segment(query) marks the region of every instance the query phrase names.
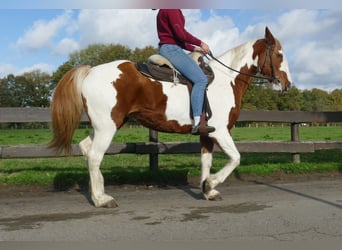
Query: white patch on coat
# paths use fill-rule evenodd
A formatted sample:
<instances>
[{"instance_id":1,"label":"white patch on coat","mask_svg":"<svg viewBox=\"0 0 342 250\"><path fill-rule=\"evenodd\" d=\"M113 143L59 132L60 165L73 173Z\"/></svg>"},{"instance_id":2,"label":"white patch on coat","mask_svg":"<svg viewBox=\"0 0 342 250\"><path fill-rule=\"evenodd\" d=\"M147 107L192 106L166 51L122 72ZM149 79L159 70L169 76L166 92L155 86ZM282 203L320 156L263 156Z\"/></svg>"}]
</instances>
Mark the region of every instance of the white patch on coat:
<instances>
[{"instance_id":1,"label":"white patch on coat","mask_svg":"<svg viewBox=\"0 0 342 250\"><path fill-rule=\"evenodd\" d=\"M190 95L187 86L182 84L176 84L168 82L161 82L162 86L163 92L167 97L167 101L165 115L166 113L167 120L177 120L180 125L186 125L192 123L190 116Z\"/></svg>"},{"instance_id":2,"label":"white patch on coat","mask_svg":"<svg viewBox=\"0 0 342 250\"><path fill-rule=\"evenodd\" d=\"M113 123L111 116L111 112L116 103L116 96L117 94L115 88L113 87L113 83L119 76L122 72L116 67L125 61L116 61L93 67L88 75L84 81L82 89L82 93L86 100L88 109L88 113L92 121L93 127L98 123L106 124L110 121Z\"/></svg>"},{"instance_id":3,"label":"white patch on coat","mask_svg":"<svg viewBox=\"0 0 342 250\"><path fill-rule=\"evenodd\" d=\"M292 83L292 80L288 64L288 61L284 53L281 51L283 56L283 60L280 66L280 70L286 72L287 76L289 82Z\"/></svg>"}]
</instances>

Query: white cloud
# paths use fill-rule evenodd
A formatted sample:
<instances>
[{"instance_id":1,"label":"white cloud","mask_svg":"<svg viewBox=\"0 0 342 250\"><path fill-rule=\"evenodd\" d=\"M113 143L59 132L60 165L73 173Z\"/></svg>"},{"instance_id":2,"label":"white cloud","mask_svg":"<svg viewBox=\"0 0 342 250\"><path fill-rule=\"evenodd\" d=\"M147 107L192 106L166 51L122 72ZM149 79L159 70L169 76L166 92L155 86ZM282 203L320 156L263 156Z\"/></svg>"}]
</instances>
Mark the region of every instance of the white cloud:
<instances>
[{"instance_id":1,"label":"white cloud","mask_svg":"<svg viewBox=\"0 0 342 250\"><path fill-rule=\"evenodd\" d=\"M127 10L107 9L105 10L81 10L78 19L80 38L80 42L83 47L95 43L111 43L115 44L119 43L127 46L131 48L142 47L149 45L157 46L157 37L155 20L156 16L156 11L148 10Z\"/></svg>"},{"instance_id":2,"label":"white cloud","mask_svg":"<svg viewBox=\"0 0 342 250\"><path fill-rule=\"evenodd\" d=\"M18 51L35 51L41 49L47 48L51 45L53 40L57 35L60 30L67 24L70 18L71 12L67 11L61 15L49 21L43 20L39 20L33 23L33 25L27 30L23 36L18 39L14 46L20 50Z\"/></svg>"},{"instance_id":3,"label":"white cloud","mask_svg":"<svg viewBox=\"0 0 342 250\"><path fill-rule=\"evenodd\" d=\"M2 64L0 64L0 78L2 78L8 75L9 74L13 74L13 72L17 71L17 69L14 65L6 63Z\"/></svg>"},{"instance_id":4,"label":"white cloud","mask_svg":"<svg viewBox=\"0 0 342 250\"><path fill-rule=\"evenodd\" d=\"M20 75L24 73L33 71L38 70L51 74L52 74L54 70L55 70L53 65L45 63L38 63L31 66L23 68L19 70L14 74L16 75Z\"/></svg>"},{"instance_id":5,"label":"white cloud","mask_svg":"<svg viewBox=\"0 0 342 250\"><path fill-rule=\"evenodd\" d=\"M284 40L283 44L290 55L290 68L294 77L294 81L297 86L301 88L320 88L330 90L342 87L341 78L339 72L342 66L342 43L341 45L342 33L340 27L342 21L341 16L341 11L301 10L295 10L285 13L279 17L275 26L279 29L279 37Z\"/></svg>"},{"instance_id":6,"label":"white cloud","mask_svg":"<svg viewBox=\"0 0 342 250\"><path fill-rule=\"evenodd\" d=\"M218 16L212 10L210 16L207 20L203 20L199 10L187 10L182 13L186 16L186 27L189 32L194 35L208 44L213 52L218 55L239 44L240 42L239 34L239 30L235 26L232 20L229 16Z\"/></svg>"},{"instance_id":7,"label":"white cloud","mask_svg":"<svg viewBox=\"0 0 342 250\"><path fill-rule=\"evenodd\" d=\"M56 56L67 56L71 53L75 51L80 49L79 44L78 42L72 39L68 38L63 38L63 39L59 41L57 45L55 46L53 50L53 54Z\"/></svg>"},{"instance_id":8,"label":"white cloud","mask_svg":"<svg viewBox=\"0 0 342 250\"><path fill-rule=\"evenodd\" d=\"M342 66L342 47L338 49L332 49L328 47L322 47L318 44L314 42L311 42L300 47L295 56L293 62L293 67L297 74L297 78L299 85L303 88L313 86L317 88L328 89L330 90L342 87L342 80L339 73Z\"/></svg>"}]
</instances>

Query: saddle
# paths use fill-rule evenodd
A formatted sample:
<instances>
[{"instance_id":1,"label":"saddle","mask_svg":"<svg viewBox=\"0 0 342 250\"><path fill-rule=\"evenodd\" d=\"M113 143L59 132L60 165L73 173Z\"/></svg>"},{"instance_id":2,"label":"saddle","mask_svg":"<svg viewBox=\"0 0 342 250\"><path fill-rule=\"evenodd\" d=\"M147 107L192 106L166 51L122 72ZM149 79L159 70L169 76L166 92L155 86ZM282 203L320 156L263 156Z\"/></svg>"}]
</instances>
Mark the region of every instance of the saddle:
<instances>
[{"instance_id":1,"label":"saddle","mask_svg":"<svg viewBox=\"0 0 342 250\"><path fill-rule=\"evenodd\" d=\"M147 63L142 63L140 62L136 63L136 68L144 75L153 79L161 81L171 82L175 84L183 84L188 86L189 93L191 93L193 85L192 82L175 69L173 65L164 57L158 54L156 54L149 57ZM214 73L210 66L205 62L201 53L197 52L193 52L188 55L197 63L207 77L208 81L208 86L214 79ZM210 119L212 114L210 106L205 91L205 97L203 107L203 112L201 118L201 123L204 124ZM192 112L190 108L190 114L192 118Z\"/></svg>"},{"instance_id":2,"label":"saddle","mask_svg":"<svg viewBox=\"0 0 342 250\"><path fill-rule=\"evenodd\" d=\"M137 68L142 74L157 80L183 84L192 85L191 81L184 76L177 70L174 67L169 60L159 54L155 54L148 58L148 63L143 63L139 62L135 64ZM204 62L203 55L197 52L195 52L188 54L199 66L207 77L208 81L208 86L214 79L214 72L208 64Z\"/></svg>"}]
</instances>

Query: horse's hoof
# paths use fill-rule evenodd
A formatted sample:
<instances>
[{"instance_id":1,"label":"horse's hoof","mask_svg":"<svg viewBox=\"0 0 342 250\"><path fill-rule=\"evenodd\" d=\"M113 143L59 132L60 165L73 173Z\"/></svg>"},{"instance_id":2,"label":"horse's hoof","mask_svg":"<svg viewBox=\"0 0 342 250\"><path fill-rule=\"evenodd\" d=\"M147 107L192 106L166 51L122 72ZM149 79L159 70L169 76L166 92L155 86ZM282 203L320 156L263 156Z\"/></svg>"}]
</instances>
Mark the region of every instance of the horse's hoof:
<instances>
[{"instance_id":1,"label":"horse's hoof","mask_svg":"<svg viewBox=\"0 0 342 250\"><path fill-rule=\"evenodd\" d=\"M104 194L104 196L100 197L103 199L94 199L94 197L92 197L93 202L96 208L113 208L118 207L118 205L113 197L112 197L108 195Z\"/></svg>"},{"instance_id":2,"label":"horse's hoof","mask_svg":"<svg viewBox=\"0 0 342 250\"><path fill-rule=\"evenodd\" d=\"M114 199L112 199L106 202L101 204L97 204L96 207L99 208L114 208L118 207L118 205Z\"/></svg>"},{"instance_id":3,"label":"horse's hoof","mask_svg":"<svg viewBox=\"0 0 342 250\"><path fill-rule=\"evenodd\" d=\"M218 190L212 189L214 190L210 190L208 193L204 194L207 200L212 201L221 201L222 199L220 192L216 191Z\"/></svg>"},{"instance_id":4,"label":"horse's hoof","mask_svg":"<svg viewBox=\"0 0 342 250\"><path fill-rule=\"evenodd\" d=\"M220 194L219 192L217 195L208 197L208 200L213 201L222 201L223 199L221 195Z\"/></svg>"},{"instance_id":5,"label":"horse's hoof","mask_svg":"<svg viewBox=\"0 0 342 250\"><path fill-rule=\"evenodd\" d=\"M118 205L114 199L112 199L112 200L108 202L101 207L105 208L114 208L118 207Z\"/></svg>"}]
</instances>

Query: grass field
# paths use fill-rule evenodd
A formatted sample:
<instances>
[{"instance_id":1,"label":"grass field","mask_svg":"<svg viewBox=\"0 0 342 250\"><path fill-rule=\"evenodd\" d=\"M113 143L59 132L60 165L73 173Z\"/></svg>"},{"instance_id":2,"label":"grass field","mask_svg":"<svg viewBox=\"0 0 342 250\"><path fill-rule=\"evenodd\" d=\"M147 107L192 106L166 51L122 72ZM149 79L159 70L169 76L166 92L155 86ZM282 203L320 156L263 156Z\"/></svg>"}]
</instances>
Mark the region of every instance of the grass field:
<instances>
[{"instance_id":1,"label":"grass field","mask_svg":"<svg viewBox=\"0 0 342 250\"><path fill-rule=\"evenodd\" d=\"M235 141L270 141L275 140L290 141L290 129L289 125L284 127L257 127L245 128L237 127L232 130L232 134ZM49 142L52 136L51 131L46 129L26 129L24 130L0 130L0 145L38 144L45 144ZM342 140L342 126L322 127L300 127L300 140ZM116 142L144 142L148 141L148 129L140 127L131 128L125 127L118 131L113 140ZM176 141L198 141L198 136L163 133L159 133L159 141L169 142ZM73 143L77 143L91 133L92 129L80 129L75 132L73 139Z\"/></svg>"},{"instance_id":2,"label":"grass field","mask_svg":"<svg viewBox=\"0 0 342 250\"><path fill-rule=\"evenodd\" d=\"M200 154L159 155L159 171L150 171L148 155L119 154L121 155L105 156L102 169L106 183L146 183L155 182L168 183L186 181L188 175L195 176L200 174ZM46 185L53 185L57 188L63 189L78 183L87 183L88 175L83 157L64 157L66 158L16 159L0 159L0 185L12 184L19 185L29 184ZM301 164L292 164L292 155L287 153L242 153L241 165L234 173L239 174L265 175L280 172L287 174L296 173L306 173L334 171L342 171L342 150L331 150L312 153L301 154ZM259 140L266 141L277 140L290 141L290 127L254 127L252 128L234 128L232 132L236 141L255 141ZM39 144L47 144L51 138L51 131L47 130L0 130L0 145ZM300 127L300 140L342 140L342 126L334 127ZM120 130L114 139L115 142L143 142L148 141L148 130L144 128L126 128ZM198 136L159 133L159 141L198 141ZM212 171L217 171L226 163L227 159L223 153L215 153ZM88 129L81 129L76 131L73 142L77 143L92 131Z\"/></svg>"}]
</instances>

